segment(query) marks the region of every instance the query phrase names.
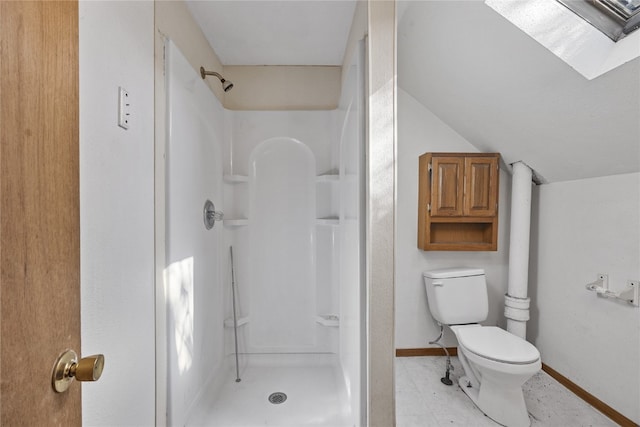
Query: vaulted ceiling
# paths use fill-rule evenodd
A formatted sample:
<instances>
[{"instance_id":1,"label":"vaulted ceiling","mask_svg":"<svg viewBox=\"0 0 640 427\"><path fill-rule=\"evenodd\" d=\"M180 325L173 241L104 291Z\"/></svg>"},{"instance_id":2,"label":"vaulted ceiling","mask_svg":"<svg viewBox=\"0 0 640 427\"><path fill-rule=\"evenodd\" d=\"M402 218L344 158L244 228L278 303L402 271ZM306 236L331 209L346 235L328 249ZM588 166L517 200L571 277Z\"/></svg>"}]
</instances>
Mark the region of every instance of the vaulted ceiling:
<instances>
[{"instance_id":1,"label":"vaulted ceiling","mask_svg":"<svg viewBox=\"0 0 640 427\"><path fill-rule=\"evenodd\" d=\"M399 1L398 44L398 85L480 150L501 152L507 164L521 160L530 165L544 182L552 182L640 171L640 59L636 59L592 80L588 80L481 1ZM191 12L225 65L341 65L356 0L237 1L187 1Z\"/></svg>"},{"instance_id":2,"label":"vaulted ceiling","mask_svg":"<svg viewBox=\"0 0 640 427\"><path fill-rule=\"evenodd\" d=\"M401 5L402 14L398 24L398 85L480 150L501 152L507 164L521 160L530 165L545 182L570 180L640 171L640 59L636 59L592 80L586 79L481 1L408 1Z\"/></svg>"}]
</instances>

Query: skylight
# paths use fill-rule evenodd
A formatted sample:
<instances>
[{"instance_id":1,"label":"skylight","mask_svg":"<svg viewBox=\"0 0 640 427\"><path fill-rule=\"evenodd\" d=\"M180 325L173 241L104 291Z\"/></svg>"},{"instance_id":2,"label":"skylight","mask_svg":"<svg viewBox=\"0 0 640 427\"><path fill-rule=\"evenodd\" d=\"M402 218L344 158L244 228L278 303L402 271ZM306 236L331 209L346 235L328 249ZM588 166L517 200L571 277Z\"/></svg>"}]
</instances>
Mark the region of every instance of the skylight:
<instances>
[{"instance_id":1,"label":"skylight","mask_svg":"<svg viewBox=\"0 0 640 427\"><path fill-rule=\"evenodd\" d=\"M533 1L513 0L485 0L485 4L501 15L589 80L591 80L640 56L640 31L631 32L631 27L627 27L627 34L620 30L620 34L625 34L616 41L567 7L565 3L575 5L579 4L597 12L594 16L616 22L610 15L599 10L589 3L617 2L630 16L626 25L640 19L640 0L537 0Z\"/></svg>"},{"instance_id":2,"label":"skylight","mask_svg":"<svg viewBox=\"0 0 640 427\"><path fill-rule=\"evenodd\" d=\"M640 0L556 0L559 2L603 33L608 37L615 42L623 38L640 27Z\"/></svg>"}]
</instances>

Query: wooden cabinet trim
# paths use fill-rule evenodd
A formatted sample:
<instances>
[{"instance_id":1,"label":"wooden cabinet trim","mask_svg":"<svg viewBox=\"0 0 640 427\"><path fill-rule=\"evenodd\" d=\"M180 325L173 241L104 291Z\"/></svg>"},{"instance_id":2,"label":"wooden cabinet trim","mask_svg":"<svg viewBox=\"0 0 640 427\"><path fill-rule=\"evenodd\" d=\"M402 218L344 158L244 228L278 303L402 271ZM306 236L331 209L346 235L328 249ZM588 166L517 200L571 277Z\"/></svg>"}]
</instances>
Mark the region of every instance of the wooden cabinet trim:
<instances>
[{"instance_id":1,"label":"wooden cabinet trim","mask_svg":"<svg viewBox=\"0 0 640 427\"><path fill-rule=\"evenodd\" d=\"M453 157L439 157L432 158L431 165L431 210L430 214L432 217L443 216L463 216L464 192L464 188L460 188L464 181L464 170L465 164L464 159L459 156Z\"/></svg>"},{"instance_id":2,"label":"wooden cabinet trim","mask_svg":"<svg viewBox=\"0 0 640 427\"><path fill-rule=\"evenodd\" d=\"M498 159L495 157L465 157L465 182L463 210L464 216L495 216L497 213L497 189L499 176L498 169ZM480 176L474 173L477 165L483 165L487 176Z\"/></svg>"},{"instance_id":3,"label":"wooden cabinet trim","mask_svg":"<svg viewBox=\"0 0 640 427\"><path fill-rule=\"evenodd\" d=\"M418 248L425 250L462 251L497 251L497 243L499 175L499 153L426 153L419 157L418 234ZM456 188L440 181L446 177L455 180ZM474 175L476 165L489 168Z\"/></svg>"}]
</instances>

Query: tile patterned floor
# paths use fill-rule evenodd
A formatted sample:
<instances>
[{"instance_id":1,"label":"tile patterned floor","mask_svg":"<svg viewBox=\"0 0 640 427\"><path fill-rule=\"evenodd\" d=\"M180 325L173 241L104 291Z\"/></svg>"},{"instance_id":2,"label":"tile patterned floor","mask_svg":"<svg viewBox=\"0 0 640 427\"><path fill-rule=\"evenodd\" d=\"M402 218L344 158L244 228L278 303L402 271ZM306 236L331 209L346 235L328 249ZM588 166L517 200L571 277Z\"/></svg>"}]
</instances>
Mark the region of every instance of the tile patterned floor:
<instances>
[{"instance_id":1,"label":"tile patterned floor","mask_svg":"<svg viewBox=\"0 0 640 427\"><path fill-rule=\"evenodd\" d=\"M451 358L455 369L450 377L454 382L454 386L447 386L441 383L440 378L444 375L445 357L406 357L396 359L395 367L396 373L396 427L466 426L495 427L499 425L482 413L457 385L457 378L464 373L457 358ZM526 401L533 427L616 426L614 422L577 397L544 372L539 372L528 381L523 388Z\"/></svg>"}]
</instances>

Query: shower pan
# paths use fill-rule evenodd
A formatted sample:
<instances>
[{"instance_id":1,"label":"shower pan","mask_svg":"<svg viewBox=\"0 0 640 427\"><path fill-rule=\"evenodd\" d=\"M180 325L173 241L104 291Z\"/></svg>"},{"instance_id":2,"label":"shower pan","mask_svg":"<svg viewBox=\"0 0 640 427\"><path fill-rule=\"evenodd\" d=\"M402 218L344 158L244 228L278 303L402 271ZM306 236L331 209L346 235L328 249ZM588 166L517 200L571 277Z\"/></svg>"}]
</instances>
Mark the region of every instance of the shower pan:
<instances>
[{"instance_id":1,"label":"shower pan","mask_svg":"<svg viewBox=\"0 0 640 427\"><path fill-rule=\"evenodd\" d=\"M339 109L322 111L226 111L202 80L210 75L219 78L226 92L233 86L218 73L194 69L170 40L166 46L167 139L166 148L166 259L164 275L166 351L165 399L158 404L166 406L167 425L223 425L227 426L278 425L361 426L365 393L363 385L365 361L363 215L364 205L363 44L346 74ZM201 221L215 218L215 226L207 229ZM203 214L203 201L212 201Z\"/></svg>"}]
</instances>

